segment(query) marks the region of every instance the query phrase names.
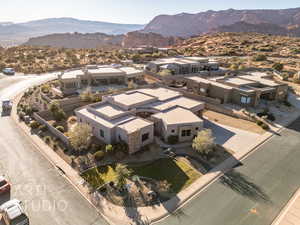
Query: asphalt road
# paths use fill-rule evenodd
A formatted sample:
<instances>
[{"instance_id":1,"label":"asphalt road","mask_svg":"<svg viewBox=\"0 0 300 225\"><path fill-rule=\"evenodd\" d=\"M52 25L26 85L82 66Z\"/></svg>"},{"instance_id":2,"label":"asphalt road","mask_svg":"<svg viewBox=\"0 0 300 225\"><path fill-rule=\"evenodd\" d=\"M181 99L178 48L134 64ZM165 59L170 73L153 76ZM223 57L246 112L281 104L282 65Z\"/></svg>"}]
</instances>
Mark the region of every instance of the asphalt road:
<instances>
[{"instance_id":1,"label":"asphalt road","mask_svg":"<svg viewBox=\"0 0 300 225\"><path fill-rule=\"evenodd\" d=\"M282 132L280 136L275 136L254 153L243 162L244 165L235 169L216 181L183 208L159 223L157 223L163 225L167 224L196 225L270 225L274 219L292 196L300 186L300 118L287 129Z\"/></svg>"},{"instance_id":2,"label":"asphalt road","mask_svg":"<svg viewBox=\"0 0 300 225\"><path fill-rule=\"evenodd\" d=\"M12 184L12 189L11 196L5 195L0 197L0 203L10 198L16 198L23 201L25 208L30 220L30 225L94 225L107 224L98 214L95 210L63 176L40 154L27 136L20 130L12 119L8 117L0 117L0 174L5 174ZM10 98L14 95L30 86L34 85L41 82L46 79L51 79L52 75L41 77L15 78L4 78L0 80L0 99Z\"/></svg>"}]
</instances>

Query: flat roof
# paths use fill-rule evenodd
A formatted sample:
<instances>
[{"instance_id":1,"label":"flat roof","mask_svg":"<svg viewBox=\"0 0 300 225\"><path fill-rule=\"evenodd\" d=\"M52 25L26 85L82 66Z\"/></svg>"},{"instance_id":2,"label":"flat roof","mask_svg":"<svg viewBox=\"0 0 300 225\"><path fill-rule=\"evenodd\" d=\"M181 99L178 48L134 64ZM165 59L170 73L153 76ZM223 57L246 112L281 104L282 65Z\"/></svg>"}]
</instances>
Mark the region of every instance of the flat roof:
<instances>
[{"instance_id":1,"label":"flat roof","mask_svg":"<svg viewBox=\"0 0 300 225\"><path fill-rule=\"evenodd\" d=\"M118 74L122 75L123 73L125 76L125 72L113 67L99 67L96 69L88 69L88 72L92 74Z\"/></svg>"},{"instance_id":2,"label":"flat roof","mask_svg":"<svg viewBox=\"0 0 300 225\"><path fill-rule=\"evenodd\" d=\"M67 71L62 74L62 79L70 79L77 78L78 75L81 75L85 73L81 70L73 70L71 71Z\"/></svg>"},{"instance_id":3,"label":"flat roof","mask_svg":"<svg viewBox=\"0 0 300 225\"><path fill-rule=\"evenodd\" d=\"M166 102L158 103L152 106L155 109L160 111L164 111L168 109L172 108L176 106L179 106L186 109L190 110L194 108L203 105L204 107L204 103L203 102L191 99L182 96L177 98L176 98Z\"/></svg>"},{"instance_id":4,"label":"flat roof","mask_svg":"<svg viewBox=\"0 0 300 225\"><path fill-rule=\"evenodd\" d=\"M112 96L114 100L114 101L127 106L130 106L146 102L151 100L155 100L157 98L135 91L133 92L129 92L117 95Z\"/></svg>"},{"instance_id":5,"label":"flat roof","mask_svg":"<svg viewBox=\"0 0 300 225\"><path fill-rule=\"evenodd\" d=\"M221 80L229 84L238 85L236 86L241 86L254 84L258 83L256 81L243 79L238 77L231 77L222 79Z\"/></svg>"},{"instance_id":6,"label":"flat roof","mask_svg":"<svg viewBox=\"0 0 300 225\"><path fill-rule=\"evenodd\" d=\"M207 84L211 83L211 81L207 79L202 78L198 76L194 76L190 77L187 77L185 78L199 83L201 82L202 83L206 83Z\"/></svg>"},{"instance_id":7,"label":"flat roof","mask_svg":"<svg viewBox=\"0 0 300 225\"><path fill-rule=\"evenodd\" d=\"M106 102L103 104L95 105L90 107L94 109L98 112L109 118L117 117L122 115L123 114L127 112L127 111L122 110L121 108L115 105L108 103L110 102Z\"/></svg>"},{"instance_id":8,"label":"flat roof","mask_svg":"<svg viewBox=\"0 0 300 225\"><path fill-rule=\"evenodd\" d=\"M282 85L272 80L271 80L264 78L260 77L262 76L256 75L243 75L240 77L244 77L244 78L258 82L267 86L277 86Z\"/></svg>"},{"instance_id":9,"label":"flat roof","mask_svg":"<svg viewBox=\"0 0 300 225\"><path fill-rule=\"evenodd\" d=\"M134 118L136 117L130 115L126 115L112 120L109 120L94 114L87 110L87 107L86 107L79 110L78 113L82 114L92 120L100 124L101 124L106 127L111 128L118 126L118 125Z\"/></svg>"},{"instance_id":10,"label":"flat roof","mask_svg":"<svg viewBox=\"0 0 300 225\"><path fill-rule=\"evenodd\" d=\"M234 88L230 86L225 84L220 83L215 80L211 80L199 77L200 76L194 76L193 77L189 77L185 78L199 83L201 83L210 84L221 88L229 90L233 89Z\"/></svg>"},{"instance_id":11,"label":"flat roof","mask_svg":"<svg viewBox=\"0 0 300 225\"><path fill-rule=\"evenodd\" d=\"M182 108L181 107L177 107L175 108L170 110L166 112L161 112L153 115L153 117L163 120L164 123L168 125L182 124L201 123L204 121L190 111Z\"/></svg>"},{"instance_id":12,"label":"flat roof","mask_svg":"<svg viewBox=\"0 0 300 225\"><path fill-rule=\"evenodd\" d=\"M174 98L183 95L179 92L175 91L165 88L156 88L154 89L138 89L137 91L141 93L146 94L151 96L156 97L161 101L166 101L166 100Z\"/></svg>"},{"instance_id":13,"label":"flat roof","mask_svg":"<svg viewBox=\"0 0 300 225\"><path fill-rule=\"evenodd\" d=\"M128 75L140 73L142 73L142 71L134 68L132 67L122 67L118 69L121 70L121 71L126 73Z\"/></svg>"},{"instance_id":14,"label":"flat roof","mask_svg":"<svg viewBox=\"0 0 300 225\"><path fill-rule=\"evenodd\" d=\"M140 118L135 118L135 119L128 121L118 126L120 128L127 131L127 133L132 133L143 128L153 124L153 123Z\"/></svg>"}]
</instances>

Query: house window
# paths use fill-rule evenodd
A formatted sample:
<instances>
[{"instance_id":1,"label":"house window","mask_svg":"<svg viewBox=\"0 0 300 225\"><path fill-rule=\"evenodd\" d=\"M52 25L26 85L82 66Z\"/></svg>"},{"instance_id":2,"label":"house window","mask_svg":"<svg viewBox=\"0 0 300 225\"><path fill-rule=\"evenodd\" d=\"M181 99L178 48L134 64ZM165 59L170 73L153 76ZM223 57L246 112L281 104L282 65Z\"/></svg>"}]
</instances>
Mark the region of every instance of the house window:
<instances>
[{"instance_id":1,"label":"house window","mask_svg":"<svg viewBox=\"0 0 300 225\"><path fill-rule=\"evenodd\" d=\"M104 132L101 128L100 131L100 136L104 138Z\"/></svg>"},{"instance_id":2,"label":"house window","mask_svg":"<svg viewBox=\"0 0 300 225\"><path fill-rule=\"evenodd\" d=\"M146 133L142 135L142 142L144 142L148 140L149 138L149 133Z\"/></svg>"},{"instance_id":3,"label":"house window","mask_svg":"<svg viewBox=\"0 0 300 225\"><path fill-rule=\"evenodd\" d=\"M251 97L245 96L241 96L241 103L244 104L250 104L251 102Z\"/></svg>"},{"instance_id":4,"label":"house window","mask_svg":"<svg viewBox=\"0 0 300 225\"><path fill-rule=\"evenodd\" d=\"M175 133L175 130L174 129L170 132Z\"/></svg>"},{"instance_id":5,"label":"house window","mask_svg":"<svg viewBox=\"0 0 300 225\"><path fill-rule=\"evenodd\" d=\"M191 130L182 130L181 135L183 137L190 137L191 135Z\"/></svg>"},{"instance_id":6,"label":"house window","mask_svg":"<svg viewBox=\"0 0 300 225\"><path fill-rule=\"evenodd\" d=\"M195 130L199 130L199 127L196 127Z\"/></svg>"}]
</instances>

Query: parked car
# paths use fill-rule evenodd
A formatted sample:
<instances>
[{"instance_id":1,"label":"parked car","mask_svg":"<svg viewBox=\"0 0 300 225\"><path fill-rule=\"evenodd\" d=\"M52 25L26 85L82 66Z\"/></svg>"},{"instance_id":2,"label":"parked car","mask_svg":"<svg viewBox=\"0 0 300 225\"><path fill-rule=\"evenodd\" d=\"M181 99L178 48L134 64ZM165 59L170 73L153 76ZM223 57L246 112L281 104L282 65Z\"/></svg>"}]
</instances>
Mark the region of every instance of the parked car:
<instances>
[{"instance_id":1,"label":"parked car","mask_svg":"<svg viewBox=\"0 0 300 225\"><path fill-rule=\"evenodd\" d=\"M5 225L29 225L29 219L26 214L22 206L22 202L16 199L12 199L14 200L7 201L6 203L2 204L0 208L0 212L2 213L2 217L4 221Z\"/></svg>"},{"instance_id":2,"label":"parked car","mask_svg":"<svg viewBox=\"0 0 300 225\"><path fill-rule=\"evenodd\" d=\"M12 108L12 102L9 100L3 100L2 103L2 112L9 113L10 113L10 112Z\"/></svg>"},{"instance_id":3,"label":"parked car","mask_svg":"<svg viewBox=\"0 0 300 225\"><path fill-rule=\"evenodd\" d=\"M2 73L3 71L3 74L8 75L15 75L15 70L12 68L7 68L3 69Z\"/></svg>"},{"instance_id":4,"label":"parked car","mask_svg":"<svg viewBox=\"0 0 300 225\"><path fill-rule=\"evenodd\" d=\"M1 194L5 193L10 192L11 186L10 184L4 176L0 176L0 194Z\"/></svg>"}]
</instances>

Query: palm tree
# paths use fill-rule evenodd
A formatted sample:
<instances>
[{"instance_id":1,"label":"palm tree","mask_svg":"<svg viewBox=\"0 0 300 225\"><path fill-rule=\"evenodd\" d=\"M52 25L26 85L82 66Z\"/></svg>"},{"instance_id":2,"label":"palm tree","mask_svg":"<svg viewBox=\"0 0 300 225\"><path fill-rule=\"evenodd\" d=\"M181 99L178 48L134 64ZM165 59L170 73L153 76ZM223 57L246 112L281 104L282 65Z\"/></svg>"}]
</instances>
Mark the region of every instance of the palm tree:
<instances>
[{"instance_id":1,"label":"palm tree","mask_svg":"<svg viewBox=\"0 0 300 225\"><path fill-rule=\"evenodd\" d=\"M123 186L126 185L127 181L125 180L131 177L133 171L127 168L127 166L123 164L117 164L115 171L116 171L117 177L117 184L119 188L125 187Z\"/></svg>"}]
</instances>

